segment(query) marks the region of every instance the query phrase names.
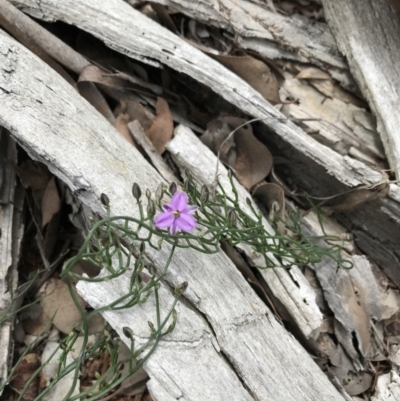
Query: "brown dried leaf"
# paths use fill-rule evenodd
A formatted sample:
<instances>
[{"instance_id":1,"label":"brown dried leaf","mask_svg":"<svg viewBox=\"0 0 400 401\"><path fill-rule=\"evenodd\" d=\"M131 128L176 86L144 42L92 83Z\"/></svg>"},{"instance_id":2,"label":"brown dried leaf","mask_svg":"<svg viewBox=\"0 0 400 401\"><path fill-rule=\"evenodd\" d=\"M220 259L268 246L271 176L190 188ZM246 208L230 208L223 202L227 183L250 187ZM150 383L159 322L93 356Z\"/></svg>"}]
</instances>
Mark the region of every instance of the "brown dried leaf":
<instances>
[{"instance_id":1,"label":"brown dried leaf","mask_svg":"<svg viewBox=\"0 0 400 401\"><path fill-rule=\"evenodd\" d=\"M24 162L19 166L16 167L17 172L21 180L22 185L26 188L30 188L33 190L44 190L47 186L49 180L52 176L48 169L46 165L29 159Z\"/></svg>"},{"instance_id":2,"label":"brown dried leaf","mask_svg":"<svg viewBox=\"0 0 400 401\"><path fill-rule=\"evenodd\" d=\"M45 283L42 288L43 296L40 303L45 313L49 318L53 318L53 323L56 328L65 334L69 334L75 326L82 322L82 318L72 298L66 283L59 279L52 278ZM75 296L79 300L80 306L85 307L85 301L79 296L74 287Z\"/></svg>"},{"instance_id":3,"label":"brown dried leaf","mask_svg":"<svg viewBox=\"0 0 400 401\"><path fill-rule=\"evenodd\" d=\"M209 55L217 60L226 67L243 79L263 96L268 101L273 104L277 104L281 103L279 95L279 86L276 77L265 63L250 56L240 56L242 57L209 54Z\"/></svg>"},{"instance_id":4,"label":"brown dried leaf","mask_svg":"<svg viewBox=\"0 0 400 401\"><path fill-rule=\"evenodd\" d=\"M25 385L29 381L36 370L41 365L39 356L34 353L30 353L25 356L18 365L14 373L10 382L10 386L13 390L19 394L23 391ZM28 386L24 394L22 399L25 401L31 401L35 399L39 392L40 384L40 375L37 375Z\"/></svg>"},{"instance_id":5,"label":"brown dried leaf","mask_svg":"<svg viewBox=\"0 0 400 401\"><path fill-rule=\"evenodd\" d=\"M301 72L295 76L295 79L305 79L324 80L331 80L331 78L330 74L318 68L314 67L311 67L301 70Z\"/></svg>"},{"instance_id":6,"label":"brown dried leaf","mask_svg":"<svg viewBox=\"0 0 400 401\"><path fill-rule=\"evenodd\" d=\"M264 179L271 171L273 164L273 158L270 152L253 134L251 125L247 124L234 133L235 138L236 150L235 172L238 179L246 189L249 189ZM226 122L233 122L233 118L224 118ZM235 125L239 126L240 124Z\"/></svg>"},{"instance_id":7,"label":"brown dried leaf","mask_svg":"<svg viewBox=\"0 0 400 401\"><path fill-rule=\"evenodd\" d=\"M97 88L94 83L90 82L81 82L78 87L80 95L86 99L92 106L96 108L96 110L102 114L110 123L114 125L115 118L107 102L104 97L101 93Z\"/></svg>"},{"instance_id":8,"label":"brown dried leaf","mask_svg":"<svg viewBox=\"0 0 400 401\"><path fill-rule=\"evenodd\" d=\"M367 202L371 202L379 198L383 198L387 196L390 188L388 183L383 183L372 188L361 188L356 190L349 195L346 199L333 208L334 212L340 213L344 213L349 212L363 204Z\"/></svg>"},{"instance_id":9,"label":"brown dried leaf","mask_svg":"<svg viewBox=\"0 0 400 401\"><path fill-rule=\"evenodd\" d=\"M263 205L267 208L269 215L269 220L275 220L274 215L279 217L277 222L278 228L281 233L284 232L285 228L284 223L278 220L285 220L285 200L284 191L282 187L276 184L272 183L262 183L257 185L252 193L253 196Z\"/></svg>"},{"instance_id":10,"label":"brown dried leaf","mask_svg":"<svg viewBox=\"0 0 400 401\"><path fill-rule=\"evenodd\" d=\"M59 195L57 185L56 187L55 177L52 177L48 183L42 198L42 203L41 207L42 213L42 228L46 226L52 219L54 215L60 211L61 204L61 200Z\"/></svg>"},{"instance_id":11,"label":"brown dried leaf","mask_svg":"<svg viewBox=\"0 0 400 401\"><path fill-rule=\"evenodd\" d=\"M127 125L130 121L130 117L128 113L122 111L117 117L115 120L115 127L122 135L131 145L136 146L136 145L129 130Z\"/></svg>"},{"instance_id":12,"label":"brown dried leaf","mask_svg":"<svg viewBox=\"0 0 400 401\"><path fill-rule=\"evenodd\" d=\"M148 131L146 132L156 150L160 154L164 153L166 144L171 140L173 133L173 128L174 130L172 115L169 108L168 104L166 100L160 97L157 98L156 111L157 115L155 120Z\"/></svg>"}]
</instances>

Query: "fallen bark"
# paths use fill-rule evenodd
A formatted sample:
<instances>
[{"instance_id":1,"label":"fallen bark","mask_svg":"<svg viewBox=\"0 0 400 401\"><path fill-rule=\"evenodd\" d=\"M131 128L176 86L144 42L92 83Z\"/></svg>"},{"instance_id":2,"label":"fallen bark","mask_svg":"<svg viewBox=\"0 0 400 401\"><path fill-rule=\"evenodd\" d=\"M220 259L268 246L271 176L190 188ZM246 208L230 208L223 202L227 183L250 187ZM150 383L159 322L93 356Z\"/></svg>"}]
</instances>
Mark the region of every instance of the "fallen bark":
<instances>
[{"instance_id":1,"label":"fallen bark","mask_svg":"<svg viewBox=\"0 0 400 401\"><path fill-rule=\"evenodd\" d=\"M165 391L176 398L203 399L204 394L214 394L211 398L225 400L227 390L238 400L255 398L273 400L341 400L342 398L306 352L273 317L270 312L250 288L230 260L222 253L206 255L186 250L178 250L172 262L166 284L172 287L186 280L191 283L185 295L186 302L180 303L180 319L177 331L161 342L158 350L146 364L147 373L163 387L157 394L157 385L153 387L153 398L161 400ZM154 192L162 179L135 148L126 146L126 142L114 128L52 70L7 35L0 32L0 123L7 127L18 142L33 158L47 164L50 170L68 185L77 197L94 212L102 213L103 209L99 200L100 194L105 192L110 198L113 215L138 215L130 192L133 181ZM129 280L122 277L95 287L80 283L79 290L88 302L95 306L121 295L121 289L129 285ZM138 309L106 314L106 318L125 342L130 343L122 330L123 325L131 328L138 315L146 316L146 309ZM169 252L166 246L161 252L149 250L147 255L158 268L162 267ZM135 328L140 335L147 323L147 319ZM166 304L168 290L164 289Z\"/></svg>"},{"instance_id":2,"label":"fallen bark","mask_svg":"<svg viewBox=\"0 0 400 401\"><path fill-rule=\"evenodd\" d=\"M11 164L17 162L17 148L16 143L4 129L0 130L0 147L1 151L0 158L0 317L2 321L0 325L0 387L8 377L10 360L9 353L13 343L12 332L16 310L21 303L15 300L17 293L18 278L17 267L19 259L19 250L22 237L22 229L21 218L23 198L20 191L16 191L16 174Z\"/></svg>"},{"instance_id":3,"label":"fallen bark","mask_svg":"<svg viewBox=\"0 0 400 401\"><path fill-rule=\"evenodd\" d=\"M378 130L381 136L389 163L397 178L400 179L400 139L398 133L400 118L397 111L400 106L400 91L398 67L400 60L399 40L400 32L400 21L396 13L386 0L361 2L354 0L342 0L333 2L324 0L323 4L327 21L335 36L339 47L347 58L352 73L358 84L363 95L367 100L377 120Z\"/></svg>"}]
</instances>

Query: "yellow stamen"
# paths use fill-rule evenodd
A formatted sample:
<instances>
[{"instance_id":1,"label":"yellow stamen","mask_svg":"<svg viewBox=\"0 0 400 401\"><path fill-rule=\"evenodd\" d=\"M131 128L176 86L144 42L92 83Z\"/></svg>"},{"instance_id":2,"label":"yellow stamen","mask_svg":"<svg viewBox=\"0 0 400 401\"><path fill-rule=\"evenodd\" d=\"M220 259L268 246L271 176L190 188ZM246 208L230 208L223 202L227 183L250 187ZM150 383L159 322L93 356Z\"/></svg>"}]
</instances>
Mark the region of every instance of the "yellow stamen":
<instances>
[{"instance_id":1,"label":"yellow stamen","mask_svg":"<svg viewBox=\"0 0 400 401\"><path fill-rule=\"evenodd\" d=\"M176 211L172 211L174 212L172 213L176 219L177 218L180 217L180 212L178 210L174 210Z\"/></svg>"}]
</instances>

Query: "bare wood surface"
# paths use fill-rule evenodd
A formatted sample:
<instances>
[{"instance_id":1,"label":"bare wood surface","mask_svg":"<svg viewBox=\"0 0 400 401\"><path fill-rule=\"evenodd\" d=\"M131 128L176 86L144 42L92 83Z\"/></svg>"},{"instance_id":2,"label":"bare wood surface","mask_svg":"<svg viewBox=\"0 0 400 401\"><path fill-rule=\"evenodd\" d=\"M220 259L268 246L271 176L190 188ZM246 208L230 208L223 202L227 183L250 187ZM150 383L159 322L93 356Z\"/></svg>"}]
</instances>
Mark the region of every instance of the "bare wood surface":
<instances>
[{"instance_id":1,"label":"bare wood surface","mask_svg":"<svg viewBox=\"0 0 400 401\"><path fill-rule=\"evenodd\" d=\"M182 393L181 398L198 399L198 395L213 392L213 399L226 399L226 387L240 400L253 398L273 400L341 400L342 398L304 350L271 315L265 306L253 292L229 259L223 254L205 255L186 250L178 250L170 268L167 284L174 286L186 280L191 283L185 295L187 302L180 304L180 329L166 340L145 366L150 377L155 376L158 382L164 374L163 389L170 394ZM154 191L162 179L135 149L127 146L125 141L116 130L51 69L4 33L0 33L0 82L1 94L0 121L32 157L47 164L52 172L65 182L83 203L89 206L93 212L103 212L98 196L102 193L109 195L114 215L138 215L131 196L131 186L134 181ZM110 301L129 283L125 280L104 283L97 296L87 285L81 284L79 290L90 303ZM124 313L110 313L105 317L126 342L121 327L133 325L132 310ZM169 252L167 248L160 252L149 251L148 256L158 268L162 266ZM221 370L229 382L221 382L215 372ZM189 385L188 380L194 374L196 378L196 387ZM173 370L173 360L177 357L183 362ZM145 313L144 309L136 309L135 314ZM154 400L163 398L153 393ZM208 369L210 362L215 370ZM226 364L225 357L231 362Z\"/></svg>"},{"instance_id":2,"label":"bare wood surface","mask_svg":"<svg viewBox=\"0 0 400 401\"><path fill-rule=\"evenodd\" d=\"M400 124L400 117L398 112L400 105L400 79L399 75L400 51L400 21L396 13L387 0L370 0L361 2L356 0L348 0L331 1L323 0L326 19L336 38L339 47L347 58L352 72L359 86L362 93L367 100L377 119L378 127L390 165L396 175L397 179L400 179L400 138L398 134L398 128Z\"/></svg>"},{"instance_id":3,"label":"bare wood surface","mask_svg":"<svg viewBox=\"0 0 400 401\"><path fill-rule=\"evenodd\" d=\"M0 318L4 318L4 322L0 326L0 381L1 385L8 376L8 371L10 360L10 348L13 341L11 335L14 322L14 313L18 303L14 307L12 304L12 296L16 294L17 290L18 278L17 268L20 243L22 238L20 214L23 198L16 193L16 174L11 164L17 162L17 150L16 143L3 128L0 133L0 242Z\"/></svg>"}]
</instances>

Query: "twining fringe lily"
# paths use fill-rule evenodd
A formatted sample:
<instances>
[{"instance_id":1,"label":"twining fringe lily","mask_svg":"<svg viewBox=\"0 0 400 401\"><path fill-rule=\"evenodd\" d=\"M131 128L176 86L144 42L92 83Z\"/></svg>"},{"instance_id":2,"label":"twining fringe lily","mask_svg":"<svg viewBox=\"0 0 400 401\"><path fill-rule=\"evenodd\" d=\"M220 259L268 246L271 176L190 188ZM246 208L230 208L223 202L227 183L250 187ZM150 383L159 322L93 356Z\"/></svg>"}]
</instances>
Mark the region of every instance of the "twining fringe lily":
<instances>
[{"instance_id":1,"label":"twining fringe lily","mask_svg":"<svg viewBox=\"0 0 400 401\"><path fill-rule=\"evenodd\" d=\"M196 219L195 219L192 214L198 207L188 205L188 195L184 192L176 192L171 199L170 204L164 205L163 208L164 212L157 215L154 220L155 226L159 229L169 228L170 233L173 235L180 231L187 232L191 232L196 227L197 223Z\"/></svg>"}]
</instances>

